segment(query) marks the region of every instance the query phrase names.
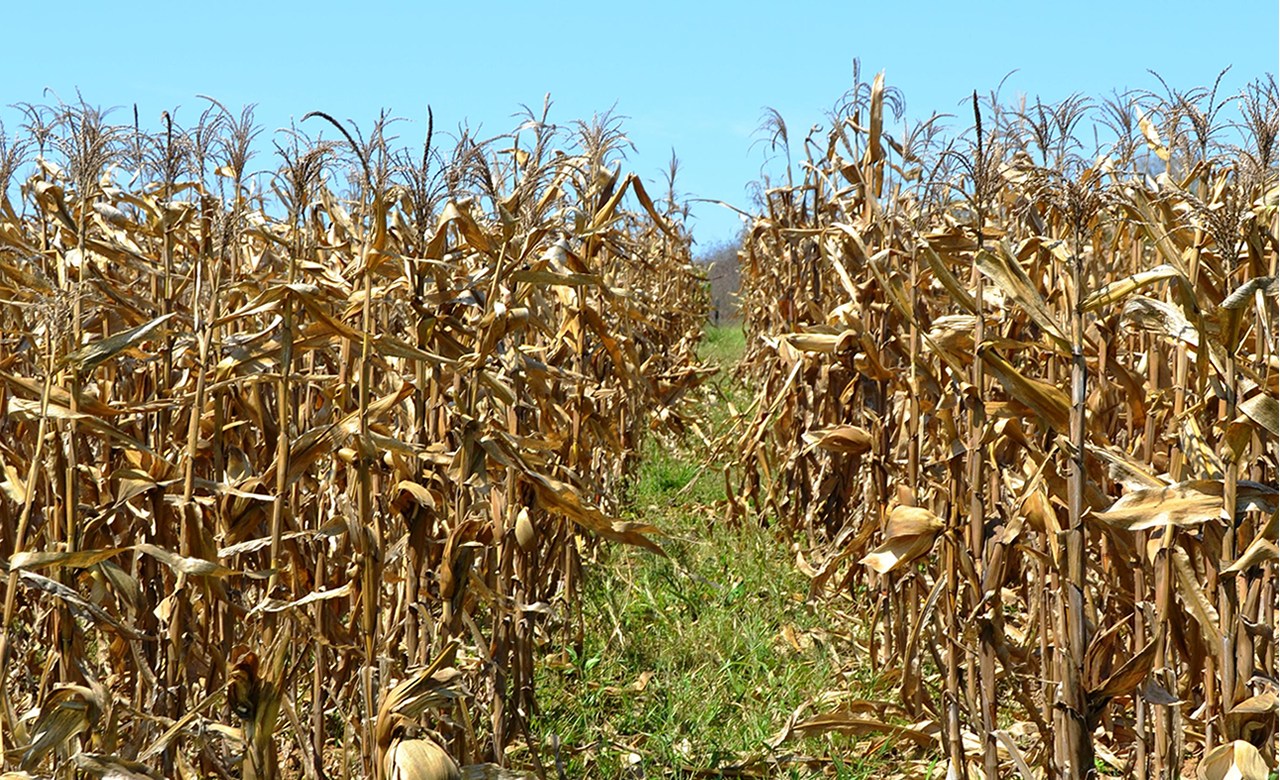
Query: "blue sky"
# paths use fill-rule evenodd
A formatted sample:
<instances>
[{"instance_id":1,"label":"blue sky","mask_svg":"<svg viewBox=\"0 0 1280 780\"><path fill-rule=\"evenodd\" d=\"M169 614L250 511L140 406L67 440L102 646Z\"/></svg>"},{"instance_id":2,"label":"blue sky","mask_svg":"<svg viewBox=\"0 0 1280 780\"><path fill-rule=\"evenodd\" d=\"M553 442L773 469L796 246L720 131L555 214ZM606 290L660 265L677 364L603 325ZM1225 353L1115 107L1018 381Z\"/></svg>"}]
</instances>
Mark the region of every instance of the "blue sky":
<instances>
[{"instance_id":1,"label":"blue sky","mask_svg":"<svg viewBox=\"0 0 1280 780\"><path fill-rule=\"evenodd\" d=\"M779 109L796 137L819 121L851 83L851 61L861 58L864 80L885 69L887 83L903 91L911 117L954 112L973 88L987 93L1015 68L1001 95L1056 100L1077 92L1100 97L1128 87L1159 88L1149 68L1180 89L1210 82L1223 67L1234 66L1222 84L1228 93L1277 68L1280 28L1277 0L1208 4L1201 2L874 2L790 3L728 2L391 3L277 2L64 2L7 4L5 45L0 47L1 103L52 101L45 87L72 101L78 86L89 103L123 108L114 117L125 122L137 102L143 123L158 126L159 112L179 106L178 122L193 121L204 104L195 95L209 93L233 109L257 102L257 119L268 132L316 108L366 127L383 107L414 121L396 125L401 138L418 144L425 129L425 105L432 104L438 130L454 130L463 120L491 135L514 129L521 104L538 107L548 91L554 102L551 121L564 124L615 107L636 149L629 166L658 188L673 148L682 162L676 188L685 194L749 206L745 185L759 176L766 148L753 142L765 105ZM716 205L694 204L692 229L703 248L736 234L738 217ZM13 109L0 110L11 133L18 120Z\"/></svg>"}]
</instances>

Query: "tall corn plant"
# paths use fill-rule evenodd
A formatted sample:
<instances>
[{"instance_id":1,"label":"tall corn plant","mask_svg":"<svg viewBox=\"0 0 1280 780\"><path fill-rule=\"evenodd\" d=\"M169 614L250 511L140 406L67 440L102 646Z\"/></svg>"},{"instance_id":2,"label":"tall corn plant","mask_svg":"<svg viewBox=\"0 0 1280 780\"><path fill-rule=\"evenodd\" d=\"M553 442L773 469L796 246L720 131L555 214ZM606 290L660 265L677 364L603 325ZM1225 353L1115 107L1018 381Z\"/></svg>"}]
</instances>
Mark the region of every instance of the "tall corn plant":
<instances>
[{"instance_id":1,"label":"tall corn plant","mask_svg":"<svg viewBox=\"0 0 1280 780\"><path fill-rule=\"evenodd\" d=\"M0 213L0 277L7 290L3 317L25 341L4 344L0 399L5 405L3 526L6 622L0 650L6 763L25 771L94 771L84 753L106 771L323 776L404 772L430 759L437 767L505 759L516 742L536 751L534 665L549 643L570 641L584 546L597 537L659 550L648 527L614 519L615 491L649 427L685 425L688 391L701 377L692 352L706 304L675 209L660 211L639 179L616 166L624 140L616 127L569 137L540 116L507 137L462 143L450 164L429 149L399 183L384 120L366 138L345 125L340 147L286 135L269 191L247 168L254 128L248 110L237 118L215 103L193 130L180 134L176 120L149 137L135 126L127 157L143 161L136 185L108 180L47 159L30 176L24 209ZM59 321L36 316L78 272L87 274L81 347L69 345L71 306ZM52 153L60 126L37 109L33 145ZM45 654L33 639L56 626L69 633L71 651ZM78 536L67 545L67 475L80 494ZM324 178L342 153L354 163L354 179ZM425 680L412 667L438 660ZM165 150L189 150L177 166ZM70 435L48 441L58 425Z\"/></svg>"},{"instance_id":2,"label":"tall corn plant","mask_svg":"<svg viewBox=\"0 0 1280 780\"><path fill-rule=\"evenodd\" d=\"M1168 101L1139 92L1117 97L1103 115L1117 137L1086 164L1077 149L1089 104L1077 97L1060 104L988 108L991 131L970 155L941 154L942 165L926 166L905 144L895 149L884 191L855 160L876 129L866 122L832 126L826 155L809 158L793 188L768 188L745 254L743 304L751 349L742 367L764 390L734 436L745 472L737 492L777 521L779 533L808 544L805 562L816 595L835 582L883 596L855 602L900 677L900 702L930 723L954 773L1029 773L1036 764L1058 776L1088 776L1102 760L1145 776L1174 776L1188 751L1202 751L1207 762L1266 746L1253 709L1264 705L1259 677L1243 692L1224 661L1258 670L1270 664L1247 625L1263 617L1270 566L1258 519L1275 515L1275 447L1267 442L1270 403L1256 393L1275 372L1256 361L1271 351L1257 336L1274 318L1267 231L1270 190L1200 161L1226 150L1214 139L1214 89ZM980 202L946 195L931 207L917 176L977 178L977 158L989 187ZM787 242L814 235L826 251L817 282L803 275L814 270ZM1232 479L1222 453L1249 460L1252 480L1229 512ZM1246 340L1256 369L1229 401ZM1269 138L1264 80L1250 120ZM821 295L786 308L775 303L804 289ZM1238 181L1254 207L1245 216L1230 188ZM1252 617L1225 627L1237 600ZM832 713L822 723L863 729ZM1250 270L1216 260L1233 252ZM1252 555L1227 539L1250 537ZM1024 738L999 725L1019 721ZM1195 402L1221 389L1222 402ZM942 192L973 192L966 183Z\"/></svg>"}]
</instances>

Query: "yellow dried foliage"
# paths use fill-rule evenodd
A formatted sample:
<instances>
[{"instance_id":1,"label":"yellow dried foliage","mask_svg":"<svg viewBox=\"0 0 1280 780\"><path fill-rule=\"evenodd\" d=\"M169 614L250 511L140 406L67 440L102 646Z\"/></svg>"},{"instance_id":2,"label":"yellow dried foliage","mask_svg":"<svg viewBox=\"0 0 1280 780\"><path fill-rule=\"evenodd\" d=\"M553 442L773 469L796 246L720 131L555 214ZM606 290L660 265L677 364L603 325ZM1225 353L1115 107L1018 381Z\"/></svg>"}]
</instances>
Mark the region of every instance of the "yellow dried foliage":
<instances>
[{"instance_id":1,"label":"yellow dried foliage","mask_svg":"<svg viewBox=\"0 0 1280 780\"><path fill-rule=\"evenodd\" d=\"M535 660L573 632L585 555L601 537L660 551L653 526L617 519L618 491L646 434L679 431L693 412L687 393L705 377L694 356L708 303L674 195L655 200L638 177L621 169L625 134L609 115L559 130L538 113L507 136L481 142L465 132L454 148L394 149L385 117L359 134L319 113L279 138L272 171L252 176L253 119L213 103L194 125L151 134L113 124L86 104L31 107L50 131L40 156L3 168L0 193L22 192L22 202L0 204L0 460L0 558L4 563L4 626L0 641L0 750L6 770L122 776L310 776L458 777L458 765L502 761L513 743L528 743ZM451 647L449 685L416 671ZM310 141L303 130L340 139Z\"/></svg>"}]
</instances>

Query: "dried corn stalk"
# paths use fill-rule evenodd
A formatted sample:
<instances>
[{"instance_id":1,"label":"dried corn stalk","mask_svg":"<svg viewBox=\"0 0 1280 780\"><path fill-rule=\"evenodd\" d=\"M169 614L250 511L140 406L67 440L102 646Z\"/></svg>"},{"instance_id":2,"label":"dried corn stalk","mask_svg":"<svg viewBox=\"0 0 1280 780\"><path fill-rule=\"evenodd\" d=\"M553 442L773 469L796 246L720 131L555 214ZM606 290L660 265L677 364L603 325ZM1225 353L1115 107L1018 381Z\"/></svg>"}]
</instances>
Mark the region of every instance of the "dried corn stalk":
<instances>
[{"instance_id":1,"label":"dried corn stalk","mask_svg":"<svg viewBox=\"0 0 1280 780\"><path fill-rule=\"evenodd\" d=\"M974 134L947 142L931 121L890 144L883 120L895 97L880 78L856 85L826 134L808 138L802 176L778 187L764 181L760 209L742 249L742 305L749 347L739 371L758 386L759 402L731 435L744 470L731 513L754 509L776 522L780 536L807 545L815 588L840 584L861 607L877 662L893 672L908 717L930 721L954 774L1087 776L1099 759L1137 777L1177 777L1187 754L1246 741L1274 767L1274 704L1265 723L1255 703L1274 695L1277 474L1276 422L1277 120L1275 79L1260 80L1239 97L1246 126L1232 141L1213 135L1214 90L1136 96L1097 106L1080 99L1018 111L975 98ZM1081 158L1077 125L1091 116L1112 143ZM785 125L775 116L775 140L786 141ZM1017 723L1017 738L997 723Z\"/></svg>"},{"instance_id":2,"label":"dried corn stalk","mask_svg":"<svg viewBox=\"0 0 1280 780\"><path fill-rule=\"evenodd\" d=\"M415 767L505 761L509 744L532 740L533 667L541 648L574 636L584 547L599 537L658 550L651 527L616 520L616 495L648 430L683 426L686 393L703 376L692 355L708 305L676 203L657 201L618 163L625 136L607 115L564 132L533 115L515 133L482 143L465 134L448 160L428 141L419 154L391 148L384 116L365 136L318 114L305 129L338 135L336 144L294 132L279 139L275 178L249 176L254 120L214 103L190 129L168 123L158 135L114 126L88 105L31 107L31 136L4 152L0 193L19 177L22 200L0 202L0 474L0 551L6 572L0 655L0 750L7 768L69 770L76 755L140 757L142 774L418 776ZM392 684L457 644L458 695L436 700L426 712Z\"/></svg>"}]
</instances>

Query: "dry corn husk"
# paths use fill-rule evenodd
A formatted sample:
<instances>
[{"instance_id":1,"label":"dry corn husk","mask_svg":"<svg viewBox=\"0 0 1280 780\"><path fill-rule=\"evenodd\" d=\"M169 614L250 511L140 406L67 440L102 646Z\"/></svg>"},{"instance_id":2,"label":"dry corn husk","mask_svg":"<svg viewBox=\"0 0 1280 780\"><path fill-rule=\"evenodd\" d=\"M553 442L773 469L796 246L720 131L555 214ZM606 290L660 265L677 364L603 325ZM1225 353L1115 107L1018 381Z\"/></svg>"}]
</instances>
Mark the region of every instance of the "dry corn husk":
<instances>
[{"instance_id":1,"label":"dry corn husk","mask_svg":"<svg viewBox=\"0 0 1280 780\"><path fill-rule=\"evenodd\" d=\"M423 737L399 740L392 745L386 754L383 768L385 780L461 780L462 775L458 766L449 754L433 740Z\"/></svg>"},{"instance_id":2,"label":"dry corn husk","mask_svg":"<svg viewBox=\"0 0 1280 780\"><path fill-rule=\"evenodd\" d=\"M929 552L938 536L945 527L944 522L928 509L918 507L898 506L891 511L886 524L883 543L871 553L863 557L859 562L880 574L885 574L902 568Z\"/></svg>"}]
</instances>

